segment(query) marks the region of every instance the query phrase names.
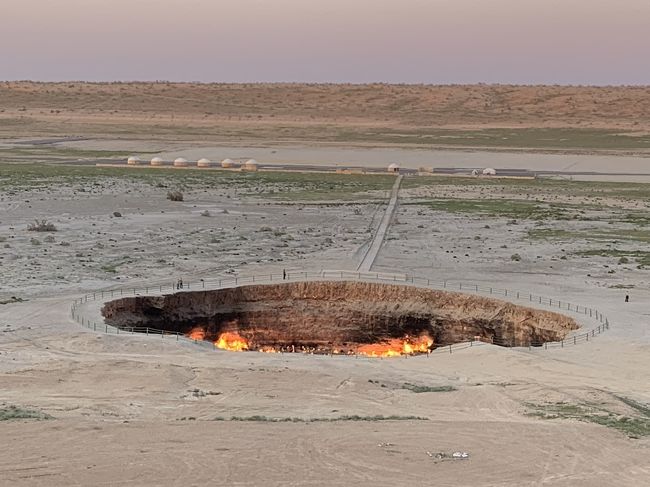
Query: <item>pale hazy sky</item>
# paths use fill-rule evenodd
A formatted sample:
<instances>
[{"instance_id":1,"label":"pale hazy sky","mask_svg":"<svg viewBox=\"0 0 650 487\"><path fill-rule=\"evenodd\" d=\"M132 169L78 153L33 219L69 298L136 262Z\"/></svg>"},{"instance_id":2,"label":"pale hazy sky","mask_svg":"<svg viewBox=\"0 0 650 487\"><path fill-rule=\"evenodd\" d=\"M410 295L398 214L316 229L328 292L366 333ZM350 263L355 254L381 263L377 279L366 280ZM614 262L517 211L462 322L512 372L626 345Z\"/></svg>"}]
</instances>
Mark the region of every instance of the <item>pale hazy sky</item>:
<instances>
[{"instance_id":1,"label":"pale hazy sky","mask_svg":"<svg viewBox=\"0 0 650 487\"><path fill-rule=\"evenodd\" d=\"M0 80L90 80L268 81L345 82L469 83L650 84L650 0L0 0Z\"/></svg>"}]
</instances>

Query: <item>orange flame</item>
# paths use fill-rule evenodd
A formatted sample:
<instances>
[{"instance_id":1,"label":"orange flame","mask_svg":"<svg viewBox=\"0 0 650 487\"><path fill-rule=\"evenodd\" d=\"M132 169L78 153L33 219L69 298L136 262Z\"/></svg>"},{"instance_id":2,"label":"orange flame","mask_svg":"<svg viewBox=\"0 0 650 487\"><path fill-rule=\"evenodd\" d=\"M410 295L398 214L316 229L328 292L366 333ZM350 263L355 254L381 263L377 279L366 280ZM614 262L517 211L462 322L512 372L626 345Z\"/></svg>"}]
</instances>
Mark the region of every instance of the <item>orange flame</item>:
<instances>
[{"instance_id":1,"label":"orange flame","mask_svg":"<svg viewBox=\"0 0 650 487\"><path fill-rule=\"evenodd\" d=\"M215 343L216 347L227 350L232 351L241 351L248 350L249 348L247 340L238 334L234 332L225 332L220 335L218 339Z\"/></svg>"},{"instance_id":2,"label":"orange flame","mask_svg":"<svg viewBox=\"0 0 650 487\"><path fill-rule=\"evenodd\" d=\"M264 346L259 349L259 352L266 353L279 353L278 350L273 347L269 346Z\"/></svg>"},{"instance_id":3,"label":"orange flame","mask_svg":"<svg viewBox=\"0 0 650 487\"><path fill-rule=\"evenodd\" d=\"M364 345L357 348L357 353L371 357L393 357L403 355L409 355L417 353L427 353L431 345L433 345L433 340L427 336L424 336L414 339L407 337L403 339L392 339L383 343Z\"/></svg>"},{"instance_id":4,"label":"orange flame","mask_svg":"<svg viewBox=\"0 0 650 487\"><path fill-rule=\"evenodd\" d=\"M200 341L205 339L206 333L204 329L199 327L197 327L192 329L189 333L187 333L188 338L189 338L193 340Z\"/></svg>"}]
</instances>

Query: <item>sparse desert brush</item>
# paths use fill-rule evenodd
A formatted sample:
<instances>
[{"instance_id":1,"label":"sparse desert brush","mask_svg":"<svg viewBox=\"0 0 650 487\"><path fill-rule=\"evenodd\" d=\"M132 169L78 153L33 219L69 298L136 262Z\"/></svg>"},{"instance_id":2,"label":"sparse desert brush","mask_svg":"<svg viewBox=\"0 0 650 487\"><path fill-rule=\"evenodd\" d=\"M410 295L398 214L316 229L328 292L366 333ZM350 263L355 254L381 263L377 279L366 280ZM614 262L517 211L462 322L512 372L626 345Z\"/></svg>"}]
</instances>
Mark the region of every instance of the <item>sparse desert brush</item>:
<instances>
[{"instance_id":1,"label":"sparse desert brush","mask_svg":"<svg viewBox=\"0 0 650 487\"><path fill-rule=\"evenodd\" d=\"M169 191L167 194L167 199L171 201L183 201L184 199L183 193L179 191Z\"/></svg>"},{"instance_id":2,"label":"sparse desert brush","mask_svg":"<svg viewBox=\"0 0 650 487\"><path fill-rule=\"evenodd\" d=\"M511 255L511 260L514 261L521 261L521 256L517 253Z\"/></svg>"},{"instance_id":3,"label":"sparse desert brush","mask_svg":"<svg viewBox=\"0 0 650 487\"><path fill-rule=\"evenodd\" d=\"M57 230L56 226L52 223L44 219L40 220L36 219L33 224L32 222L27 228L28 231L43 232L56 232Z\"/></svg>"}]
</instances>

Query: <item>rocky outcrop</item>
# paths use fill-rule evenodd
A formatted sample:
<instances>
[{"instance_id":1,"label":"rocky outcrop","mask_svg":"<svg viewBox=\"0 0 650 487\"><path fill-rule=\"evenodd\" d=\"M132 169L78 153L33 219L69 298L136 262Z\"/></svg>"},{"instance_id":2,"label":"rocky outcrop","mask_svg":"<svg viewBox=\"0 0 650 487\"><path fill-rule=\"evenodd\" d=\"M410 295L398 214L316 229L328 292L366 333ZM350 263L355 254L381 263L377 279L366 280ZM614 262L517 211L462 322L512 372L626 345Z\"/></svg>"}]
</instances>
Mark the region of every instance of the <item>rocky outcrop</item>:
<instances>
[{"instance_id":1,"label":"rocky outcrop","mask_svg":"<svg viewBox=\"0 0 650 487\"><path fill-rule=\"evenodd\" d=\"M143 326L184 333L195 327L204 328L207 339L216 339L222 332L235 331L247 339L251 349L264 347L305 346L320 349L348 349L361 344L375 343L395 338L426 335L433 339L435 345L450 344L478 337L484 340L507 346L535 345L564 338L569 331L579 328L575 320L561 314L533 309L479 296L396 285L337 281L333 282L309 282L248 286L212 291L183 292L157 297L128 297L106 303L102 311L107 323L120 327Z\"/></svg>"}]
</instances>

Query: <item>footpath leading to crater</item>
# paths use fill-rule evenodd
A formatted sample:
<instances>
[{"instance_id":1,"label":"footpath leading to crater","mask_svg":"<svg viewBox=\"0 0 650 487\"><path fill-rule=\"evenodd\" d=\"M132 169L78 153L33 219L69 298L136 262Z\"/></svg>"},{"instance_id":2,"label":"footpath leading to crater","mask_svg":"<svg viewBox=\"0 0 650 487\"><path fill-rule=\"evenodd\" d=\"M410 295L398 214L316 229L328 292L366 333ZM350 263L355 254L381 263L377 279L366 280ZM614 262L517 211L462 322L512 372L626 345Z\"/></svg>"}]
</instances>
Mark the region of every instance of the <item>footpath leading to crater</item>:
<instances>
[{"instance_id":1,"label":"footpath leading to crater","mask_svg":"<svg viewBox=\"0 0 650 487\"><path fill-rule=\"evenodd\" d=\"M385 213L364 257L356 269L362 272L366 272L370 271L379 252L383 243L385 236L392 221L397 204L399 190L403 176L399 175L396 180L391 192L391 197Z\"/></svg>"}]
</instances>

